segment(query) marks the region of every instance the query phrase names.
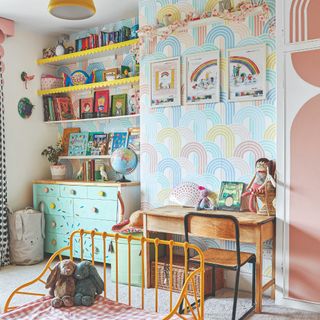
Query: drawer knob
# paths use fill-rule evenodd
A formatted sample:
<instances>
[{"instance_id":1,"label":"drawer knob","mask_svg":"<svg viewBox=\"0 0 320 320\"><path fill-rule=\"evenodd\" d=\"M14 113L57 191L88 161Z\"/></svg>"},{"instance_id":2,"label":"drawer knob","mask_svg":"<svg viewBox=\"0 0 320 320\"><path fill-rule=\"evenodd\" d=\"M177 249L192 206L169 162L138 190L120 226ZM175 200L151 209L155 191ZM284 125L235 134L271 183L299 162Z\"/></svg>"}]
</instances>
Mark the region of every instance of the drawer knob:
<instances>
[{"instance_id":1,"label":"drawer knob","mask_svg":"<svg viewBox=\"0 0 320 320\"><path fill-rule=\"evenodd\" d=\"M54 238L51 242L51 244L55 246L57 243L57 242Z\"/></svg>"},{"instance_id":2,"label":"drawer knob","mask_svg":"<svg viewBox=\"0 0 320 320\"><path fill-rule=\"evenodd\" d=\"M44 193L48 193L49 192L49 188L45 187L43 190Z\"/></svg>"},{"instance_id":3,"label":"drawer knob","mask_svg":"<svg viewBox=\"0 0 320 320\"><path fill-rule=\"evenodd\" d=\"M98 211L98 209L94 207L93 206L92 211L93 213L97 213Z\"/></svg>"},{"instance_id":4,"label":"drawer knob","mask_svg":"<svg viewBox=\"0 0 320 320\"><path fill-rule=\"evenodd\" d=\"M57 225L55 221L52 221L51 224L52 228L56 228Z\"/></svg>"},{"instance_id":5,"label":"drawer knob","mask_svg":"<svg viewBox=\"0 0 320 320\"><path fill-rule=\"evenodd\" d=\"M104 197L106 196L106 193L104 191L100 191L98 194L99 196Z\"/></svg>"},{"instance_id":6,"label":"drawer knob","mask_svg":"<svg viewBox=\"0 0 320 320\"><path fill-rule=\"evenodd\" d=\"M50 206L51 209L55 209L56 207L57 206L53 203L51 203Z\"/></svg>"},{"instance_id":7,"label":"drawer knob","mask_svg":"<svg viewBox=\"0 0 320 320\"><path fill-rule=\"evenodd\" d=\"M76 195L76 191L74 190L70 190L70 194L72 195Z\"/></svg>"}]
</instances>

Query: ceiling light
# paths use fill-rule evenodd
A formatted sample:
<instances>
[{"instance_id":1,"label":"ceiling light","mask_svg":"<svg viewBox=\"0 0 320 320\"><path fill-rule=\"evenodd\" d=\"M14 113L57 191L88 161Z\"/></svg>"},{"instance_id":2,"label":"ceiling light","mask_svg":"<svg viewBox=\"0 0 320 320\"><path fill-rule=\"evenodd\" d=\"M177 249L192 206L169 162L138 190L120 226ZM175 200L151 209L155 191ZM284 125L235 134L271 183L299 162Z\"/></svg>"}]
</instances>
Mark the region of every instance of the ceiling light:
<instances>
[{"instance_id":1,"label":"ceiling light","mask_svg":"<svg viewBox=\"0 0 320 320\"><path fill-rule=\"evenodd\" d=\"M93 0L50 0L48 7L49 12L54 16L62 19L71 20L80 20L89 18L96 13L96 9Z\"/></svg>"}]
</instances>

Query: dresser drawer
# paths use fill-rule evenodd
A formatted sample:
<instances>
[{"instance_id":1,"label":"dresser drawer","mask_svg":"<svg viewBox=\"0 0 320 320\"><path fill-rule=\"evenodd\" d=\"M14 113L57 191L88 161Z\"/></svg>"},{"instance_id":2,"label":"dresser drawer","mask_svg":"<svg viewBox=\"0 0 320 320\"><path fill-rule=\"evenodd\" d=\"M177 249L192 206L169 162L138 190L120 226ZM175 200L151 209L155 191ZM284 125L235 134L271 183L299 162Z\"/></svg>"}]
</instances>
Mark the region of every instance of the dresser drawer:
<instances>
[{"instance_id":1,"label":"dresser drawer","mask_svg":"<svg viewBox=\"0 0 320 320\"><path fill-rule=\"evenodd\" d=\"M45 244L45 252L50 253L54 253L58 250L69 245L69 237L65 235L52 233L46 233ZM66 250L63 255L69 255L69 250Z\"/></svg>"},{"instance_id":2,"label":"dresser drawer","mask_svg":"<svg viewBox=\"0 0 320 320\"><path fill-rule=\"evenodd\" d=\"M70 236L70 235L74 228L73 225L73 218L68 216L50 215L45 214L45 217L46 233L61 234L65 235Z\"/></svg>"},{"instance_id":3,"label":"dresser drawer","mask_svg":"<svg viewBox=\"0 0 320 320\"><path fill-rule=\"evenodd\" d=\"M73 216L73 201L75 200L71 199L54 197L52 197L41 196L37 198L37 203L35 204L34 205L36 209L41 210L42 202L44 211L45 214L54 215L69 216Z\"/></svg>"},{"instance_id":4,"label":"dresser drawer","mask_svg":"<svg viewBox=\"0 0 320 320\"><path fill-rule=\"evenodd\" d=\"M59 185L53 185L47 184L49 185L43 184L35 184L34 187L34 191L37 195L50 196L59 196Z\"/></svg>"},{"instance_id":5,"label":"dresser drawer","mask_svg":"<svg viewBox=\"0 0 320 320\"><path fill-rule=\"evenodd\" d=\"M83 198L83 199L87 198L87 187L83 186L73 186L61 185L60 188L60 193L61 197L68 198Z\"/></svg>"},{"instance_id":6,"label":"dresser drawer","mask_svg":"<svg viewBox=\"0 0 320 320\"><path fill-rule=\"evenodd\" d=\"M74 202L74 213L75 217L87 218L92 219L115 221L117 220L117 212L118 202L109 200L105 201L93 200L80 200L76 199Z\"/></svg>"},{"instance_id":7,"label":"dresser drawer","mask_svg":"<svg viewBox=\"0 0 320 320\"><path fill-rule=\"evenodd\" d=\"M94 241L94 260L97 262L103 262L104 249L103 248L103 241L100 237L96 237ZM91 261L92 259L92 241L90 236L88 235L87 235L83 237L83 259ZM74 257L79 258L81 258L80 243L80 239L77 235L74 239L73 253ZM108 251L110 240L106 240L106 262L109 263L111 262L111 255Z\"/></svg>"},{"instance_id":8,"label":"dresser drawer","mask_svg":"<svg viewBox=\"0 0 320 320\"><path fill-rule=\"evenodd\" d=\"M74 228L77 229L83 229L87 231L94 230L98 232L107 232L111 233L112 226L116 224L115 220L110 221L108 220L97 220L84 218L76 217L74 219Z\"/></svg>"},{"instance_id":9,"label":"dresser drawer","mask_svg":"<svg viewBox=\"0 0 320 320\"><path fill-rule=\"evenodd\" d=\"M117 198L118 188L114 187L88 187L88 197L89 199L106 200L115 200L116 202Z\"/></svg>"}]
</instances>

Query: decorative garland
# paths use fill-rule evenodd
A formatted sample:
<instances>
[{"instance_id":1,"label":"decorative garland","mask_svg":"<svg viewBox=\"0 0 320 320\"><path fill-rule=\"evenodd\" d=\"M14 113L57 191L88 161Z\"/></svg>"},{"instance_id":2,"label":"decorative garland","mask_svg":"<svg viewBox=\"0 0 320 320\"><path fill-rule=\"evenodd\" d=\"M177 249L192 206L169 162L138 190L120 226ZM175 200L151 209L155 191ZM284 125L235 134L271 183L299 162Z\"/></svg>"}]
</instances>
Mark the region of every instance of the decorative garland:
<instances>
[{"instance_id":1,"label":"decorative garland","mask_svg":"<svg viewBox=\"0 0 320 320\"><path fill-rule=\"evenodd\" d=\"M165 40L173 33L178 29L187 27L189 23L195 21L202 20L214 17L238 23L244 22L246 18L254 13L258 8L262 11L257 15L261 21L265 21L269 18L270 11L269 7L267 3L259 4L254 4L250 2L242 1L237 7L237 11L231 11L225 10L224 12L220 12L216 9L214 9L210 12L205 12L200 15L194 12L190 12L186 15L185 19L178 21L174 21L173 23L166 26L162 25L155 26L147 25L143 26L138 32L140 40L140 45L144 43L144 38L151 38L160 37L161 40Z\"/></svg>"}]
</instances>

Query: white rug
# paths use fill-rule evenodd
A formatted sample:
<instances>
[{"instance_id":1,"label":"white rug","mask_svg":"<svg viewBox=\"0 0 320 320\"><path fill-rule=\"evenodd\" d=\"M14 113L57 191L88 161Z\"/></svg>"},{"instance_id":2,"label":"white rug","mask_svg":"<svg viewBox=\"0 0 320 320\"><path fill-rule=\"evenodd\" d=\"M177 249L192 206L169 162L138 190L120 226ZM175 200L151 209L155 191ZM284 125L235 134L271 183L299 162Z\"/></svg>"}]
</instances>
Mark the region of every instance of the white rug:
<instances>
[{"instance_id":1,"label":"white rug","mask_svg":"<svg viewBox=\"0 0 320 320\"><path fill-rule=\"evenodd\" d=\"M36 277L44 267L45 262L37 265L25 267L19 266L9 266L0 269L0 309L3 311L4 304L7 298L14 288ZM263 314L254 314L247 319L262 320L286 320L290 319L303 320L320 320L320 314L299 311L294 309L289 309L274 305L274 303L271 299L265 298L263 302ZM205 305L205 320L220 320L231 319L232 301L233 290L224 289L217 292L217 297L213 298L207 299ZM246 309L250 304L250 294L241 292L238 304L238 317L241 316ZM166 313L168 309L169 301L169 296L167 291L159 291L159 305L160 311ZM147 289L145 292L145 305L147 310L153 310L154 302L154 289ZM139 307L141 299L140 288L132 287L132 302L133 306ZM109 268L107 286L107 296L111 299L115 297L115 285L110 280L110 270ZM128 291L126 286L120 286L119 291L120 301L126 303ZM25 301L25 296L18 296L13 305L18 305ZM43 292L47 292L41 284L36 287ZM176 293L173 299L177 299ZM98 266L100 272L102 268Z\"/></svg>"}]
</instances>

